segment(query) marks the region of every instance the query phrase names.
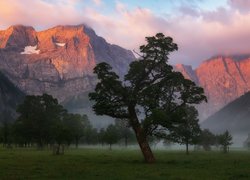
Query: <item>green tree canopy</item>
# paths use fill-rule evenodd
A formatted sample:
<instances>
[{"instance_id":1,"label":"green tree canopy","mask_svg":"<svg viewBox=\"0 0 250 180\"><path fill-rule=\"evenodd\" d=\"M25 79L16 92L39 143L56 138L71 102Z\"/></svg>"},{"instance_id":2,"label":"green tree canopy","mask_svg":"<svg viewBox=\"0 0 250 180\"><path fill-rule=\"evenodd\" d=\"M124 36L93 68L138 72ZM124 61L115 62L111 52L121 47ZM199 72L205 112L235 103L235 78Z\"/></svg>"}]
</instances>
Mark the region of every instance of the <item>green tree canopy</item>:
<instances>
[{"instance_id":1,"label":"green tree canopy","mask_svg":"<svg viewBox=\"0 0 250 180\"><path fill-rule=\"evenodd\" d=\"M66 138L67 136L67 141L68 145L69 143L70 145L73 140L75 142L75 146L78 147L79 142L80 138L84 136L84 133L87 126L89 126L89 123L88 118L86 115L74 114L73 114L69 113L71 114L66 114L64 118L63 119L63 123L66 127L68 132Z\"/></svg>"},{"instance_id":2,"label":"green tree canopy","mask_svg":"<svg viewBox=\"0 0 250 180\"><path fill-rule=\"evenodd\" d=\"M120 134L116 126L112 124L108 126L105 132L104 137L104 141L108 144L110 145L110 149L111 149L113 144L117 143L120 138Z\"/></svg>"},{"instance_id":3,"label":"green tree canopy","mask_svg":"<svg viewBox=\"0 0 250 180\"><path fill-rule=\"evenodd\" d=\"M161 32L152 37L146 37L147 44L140 46L141 55L139 59L131 63L128 73L127 73L122 81L109 64L105 63L100 63L94 68L94 72L97 76L99 80L96 86L95 91L89 94L90 99L95 101L93 108L97 115L107 115L115 118L128 119L130 125L134 131L139 145L144 156L146 162L151 163L155 161L153 154L147 141L147 136L155 133L163 128L168 129L172 127L174 123L178 123L178 110L187 104L197 104L205 100L206 100L203 89L195 85L195 83L189 80L185 79L181 73L173 71L173 67L168 64L168 57L169 53L177 50L178 48L171 37L166 37Z\"/></svg>"},{"instance_id":4,"label":"green tree canopy","mask_svg":"<svg viewBox=\"0 0 250 180\"><path fill-rule=\"evenodd\" d=\"M202 130L199 140L199 144L202 146L205 151L209 151L211 150L211 146L216 144L216 137L209 129L206 129Z\"/></svg>"},{"instance_id":5,"label":"green tree canopy","mask_svg":"<svg viewBox=\"0 0 250 180\"><path fill-rule=\"evenodd\" d=\"M61 125L60 123L66 111L58 102L57 99L53 98L52 95L44 94L40 96L36 96L32 95L26 97L23 103L18 106L17 111L20 115L17 120L16 123L17 128L23 137L27 138L27 141L31 136L33 141L37 143L39 147L43 147L44 143L51 143L58 138L58 134L61 134L57 131Z\"/></svg>"},{"instance_id":6,"label":"green tree canopy","mask_svg":"<svg viewBox=\"0 0 250 180\"><path fill-rule=\"evenodd\" d=\"M219 143L222 147L223 148L223 152L226 153L229 151L229 146L233 144L232 140L232 136L227 129L223 134L219 135L218 138Z\"/></svg>"},{"instance_id":7,"label":"green tree canopy","mask_svg":"<svg viewBox=\"0 0 250 180\"><path fill-rule=\"evenodd\" d=\"M115 125L119 132L119 134L120 138L124 140L124 144L126 148L129 142L131 143L135 142L135 138L134 134L129 126L128 121L126 120L119 119L115 119Z\"/></svg>"},{"instance_id":8,"label":"green tree canopy","mask_svg":"<svg viewBox=\"0 0 250 180\"><path fill-rule=\"evenodd\" d=\"M201 131L198 121L199 123L198 116L198 111L192 106L187 106L183 108L183 116L179 125L171 129L171 133L168 136L168 138L174 142L187 145L186 146L186 154L189 154L188 145L191 144L197 144L201 133Z\"/></svg>"}]
</instances>

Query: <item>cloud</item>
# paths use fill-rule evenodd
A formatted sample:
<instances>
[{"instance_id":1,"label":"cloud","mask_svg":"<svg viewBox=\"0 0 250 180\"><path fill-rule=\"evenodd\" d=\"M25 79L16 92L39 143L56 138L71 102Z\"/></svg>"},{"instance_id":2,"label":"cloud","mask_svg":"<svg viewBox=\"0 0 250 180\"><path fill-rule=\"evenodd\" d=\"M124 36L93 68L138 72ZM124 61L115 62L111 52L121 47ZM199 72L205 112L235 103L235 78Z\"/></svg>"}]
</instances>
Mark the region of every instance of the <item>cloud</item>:
<instances>
[{"instance_id":1,"label":"cloud","mask_svg":"<svg viewBox=\"0 0 250 180\"><path fill-rule=\"evenodd\" d=\"M173 15L167 15L161 16L157 15L151 10L147 8L134 7L132 8L127 5L117 1L114 7L110 12L105 14L95 7L100 2L98 1L92 6L79 6L80 0L56 0L52 1L44 0L12 0L4 1L0 0L0 20L1 24L0 28L6 28L11 25L16 24L31 25L39 29L45 29L60 24L75 24L86 23L95 30L97 34L105 38L108 42L120 45L130 50L134 49L138 51L138 47L145 43L145 36L150 36L154 35L158 32L162 32L166 35L173 37L179 47L179 51L174 53L171 57L171 63L178 63L191 64L196 66L206 59L217 54L228 54L249 53L250 41L250 14L240 12L245 1L241 0L236 1L231 0L227 3L231 3L229 8L218 7L216 10L203 10L194 6L189 4L185 4L179 7ZM80 2L82 3L86 0Z\"/></svg>"},{"instance_id":2,"label":"cloud","mask_svg":"<svg viewBox=\"0 0 250 180\"><path fill-rule=\"evenodd\" d=\"M202 12L201 16L202 16L205 21L214 22L218 22L223 24L227 24L231 22L232 18L232 14L233 12L225 8L221 7L217 8L217 9L212 11Z\"/></svg>"},{"instance_id":3,"label":"cloud","mask_svg":"<svg viewBox=\"0 0 250 180\"><path fill-rule=\"evenodd\" d=\"M68 24L66 23L73 24L79 22L81 18L80 14L75 9L76 0L69 0L51 1L35 0L37 1L31 0L21 0L23 1L15 0L9 0L7 1L0 1L0 18L1 26L6 28L6 27L11 25L16 24L32 25L38 27L46 27L53 26L57 24Z\"/></svg>"},{"instance_id":4,"label":"cloud","mask_svg":"<svg viewBox=\"0 0 250 180\"><path fill-rule=\"evenodd\" d=\"M189 6L181 5L178 10L183 14L181 15L187 15L194 16L195 17L200 16L200 12L198 10L194 8Z\"/></svg>"},{"instance_id":5,"label":"cloud","mask_svg":"<svg viewBox=\"0 0 250 180\"><path fill-rule=\"evenodd\" d=\"M91 0L93 1L95 5L100 6L102 4L102 0Z\"/></svg>"},{"instance_id":6,"label":"cloud","mask_svg":"<svg viewBox=\"0 0 250 180\"><path fill-rule=\"evenodd\" d=\"M245 13L249 13L250 11L250 1L248 0L228 0L228 3L231 7L236 9L240 11L241 12Z\"/></svg>"}]
</instances>

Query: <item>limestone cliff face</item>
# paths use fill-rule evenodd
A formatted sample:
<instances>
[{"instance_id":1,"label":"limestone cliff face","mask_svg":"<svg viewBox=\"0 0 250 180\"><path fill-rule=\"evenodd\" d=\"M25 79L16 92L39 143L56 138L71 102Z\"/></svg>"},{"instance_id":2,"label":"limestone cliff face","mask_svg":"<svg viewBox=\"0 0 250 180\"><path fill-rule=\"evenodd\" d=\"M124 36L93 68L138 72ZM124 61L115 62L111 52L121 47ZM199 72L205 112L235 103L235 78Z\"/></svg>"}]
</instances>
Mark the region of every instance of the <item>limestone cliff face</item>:
<instances>
[{"instance_id":1,"label":"limestone cliff face","mask_svg":"<svg viewBox=\"0 0 250 180\"><path fill-rule=\"evenodd\" d=\"M84 94L84 99L88 91L92 90L96 82L96 78L92 72L93 68L97 63L105 61L112 65L117 73L124 75L128 67L129 63L135 59L133 53L118 46L109 44L101 37L97 36L94 30L84 25L72 26L59 26L46 30L37 33L32 27L17 25L4 30L0 31L0 69L7 78L26 94L40 94L45 92L51 94L63 102ZM233 100L250 90L250 56L230 57L218 56L203 62L199 67L194 70L189 66L179 64L175 66L175 70L179 71L187 78L192 80L203 87L208 98L208 104L203 104L198 107L201 113L201 120L212 114Z\"/></svg>"},{"instance_id":2,"label":"limestone cliff face","mask_svg":"<svg viewBox=\"0 0 250 180\"><path fill-rule=\"evenodd\" d=\"M0 48L3 49L3 48L7 50L19 50L23 47L29 45L35 45L37 42L36 33L33 27L25 27L21 25L15 25L17 26L12 26L6 30L2 31L0 31Z\"/></svg>"},{"instance_id":3,"label":"limestone cliff face","mask_svg":"<svg viewBox=\"0 0 250 180\"><path fill-rule=\"evenodd\" d=\"M19 25L17 26L13 26L4 31L0 31L0 70L16 85L23 91L28 94L40 94L45 92L51 94L56 97L62 102L72 97L93 89L97 79L93 75L92 71L96 64L104 61L109 63L113 66L115 71L121 74L125 72L130 62L135 59L133 53L118 46L109 44L102 38L96 35L92 29L84 25L72 26L59 26L46 30L37 33L32 27L28 27Z\"/></svg>"},{"instance_id":4,"label":"limestone cliff face","mask_svg":"<svg viewBox=\"0 0 250 180\"><path fill-rule=\"evenodd\" d=\"M198 80L197 76L195 72L190 65L188 65L178 64L174 66L174 70L177 71L181 72L186 79L189 79L193 81L197 84L198 84Z\"/></svg>"},{"instance_id":5,"label":"limestone cliff face","mask_svg":"<svg viewBox=\"0 0 250 180\"><path fill-rule=\"evenodd\" d=\"M223 107L230 102L234 100L244 94L245 92L250 91L250 58L246 57L240 60L234 57L219 56L203 62L197 69L193 70L188 66L182 65L177 65L176 70L180 71L185 77L194 81L200 86L204 88L206 94L208 99L208 103L200 105L199 108L203 119L214 113Z\"/></svg>"}]
</instances>

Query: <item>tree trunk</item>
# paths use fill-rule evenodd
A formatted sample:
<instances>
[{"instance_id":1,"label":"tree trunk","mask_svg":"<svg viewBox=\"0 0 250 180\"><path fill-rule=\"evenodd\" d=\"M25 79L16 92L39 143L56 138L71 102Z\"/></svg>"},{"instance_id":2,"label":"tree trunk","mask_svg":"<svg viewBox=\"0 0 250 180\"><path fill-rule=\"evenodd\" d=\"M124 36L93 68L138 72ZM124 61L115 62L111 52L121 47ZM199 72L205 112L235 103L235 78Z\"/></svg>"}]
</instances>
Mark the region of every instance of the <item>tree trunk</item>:
<instances>
[{"instance_id":1,"label":"tree trunk","mask_svg":"<svg viewBox=\"0 0 250 180\"><path fill-rule=\"evenodd\" d=\"M109 149L112 150L112 145L111 143Z\"/></svg>"},{"instance_id":2,"label":"tree trunk","mask_svg":"<svg viewBox=\"0 0 250 180\"><path fill-rule=\"evenodd\" d=\"M129 137L125 136L125 147L127 147L128 143L128 138Z\"/></svg>"},{"instance_id":3,"label":"tree trunk","mask_svg":"<svg viewBox=\"0 0 250 180\"><path fill-rule=\"evenodd\" d=\"M147 141L145 133L144 133L142 128L139 126L137 127L134 128L134 129L138 143L142 152L146 163L154 163L155 161L155 159L150 147Z\"/></svg>"},{"instance_id":4,"label":"tree trunk","mask_svg":"<svg viewBox=\"0 0 250 180\"><path fill-rule=\"evenodd\" d=\"M41 138L39 138L38 147L38 149L43 150L43 139Z\"/></svg>"},{"instance_id":5,"label":"tree trunk","mask_svg":"<svg viewBox=\"0 0 250 180\"><path fill-rule=\"evenodd\" d=\"M77 136L75 139L75 147L78 148L78 144L79 140Z\"/></svg>"},{"instance_id":6,"label":"tree trunk","mask_svg":"<svg viewBox=\"0 0 250 180\"><path fill-rule=\"evenodd\" d=\"M60 153L60 144L58 144L56 150L56 155L59 155Z\"/></svg>"},{"instance_id":7,"label":"tree trunk","mask_svg":"<svg viewBox=\"0 0 250 180\"><path fill-rule=\"evenodd\" d=\"M188 156L189 152L189 145L187 141L186 143L186 153Z\"/></svg>"},{"instance_id":8,"label":"tree trunk","mask_svg":"<svg viewBox=\"0 0 250 180\"><path fill-rule=\"evenodd\" d=\"M64 152L64 144L62 144L61 149L61 153L63 156Z\"/></svg>"},{"instance_id":9,"label":"tree trunk","mask_svg":"<svg viewBox=\"0 0 250 180\"><path fill-rule=\"evenodd\" d=\"M144 157L146 163L153 163L155 162L155 158L152 152L146 137L146 135L143 128L141 126L141 124L140 124L136 114L135 108L130 106L129 108L129 112L131 116L130 122L135 133L137 140L138 143L140 147L142 153Z\"/></svg>"},{"instance_id":10,"label":"tree trunk","mask_svg":"<svg viewBox=\"0 0 250 180\"><path fill-rule=\"evenodd\" d=\"M227 146L223 146L223 152L226 153L227 153Z\"/></svg>"}]
</instances>

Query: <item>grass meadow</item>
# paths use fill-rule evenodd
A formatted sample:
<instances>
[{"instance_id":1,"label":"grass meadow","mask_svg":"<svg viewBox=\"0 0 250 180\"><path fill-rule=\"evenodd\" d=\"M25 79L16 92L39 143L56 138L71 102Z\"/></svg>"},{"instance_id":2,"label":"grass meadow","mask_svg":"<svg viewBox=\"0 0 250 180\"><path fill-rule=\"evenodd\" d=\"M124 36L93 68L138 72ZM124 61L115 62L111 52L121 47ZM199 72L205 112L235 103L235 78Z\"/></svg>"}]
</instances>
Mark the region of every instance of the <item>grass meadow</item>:
<instances>
[{"instance_id":1,"label":"grass meadow","mask_svg":"<svg viewBox=\"0 0 250 180\"><path fill-rule=\"evenodd\" d=\"M233 180L240 179L250 179L250 152L246 151L232 151L228 154L224 154L220 152L205 152L199 151L190 153L190 155L186 155L184 151L176 151L156 150L154 151L157 161L155 164L145 164L140 151L135 149L116 149L112 150L97 148L91 148L67 149L64 155L52 155L51 150L45 150L41 151L34 149L15 148L9 149L0 148L0 179L4 179L8 180L15 179L88 179L116 180L127 179L172 179L179 180L186 179L195 180L206 179L213 180L220 179L218 180L229 179Z\"/></svg>"}]
</instances>

